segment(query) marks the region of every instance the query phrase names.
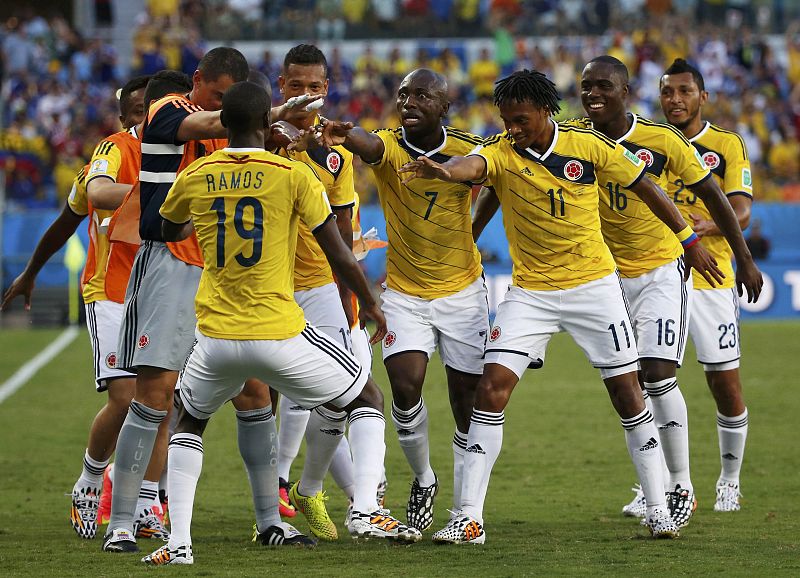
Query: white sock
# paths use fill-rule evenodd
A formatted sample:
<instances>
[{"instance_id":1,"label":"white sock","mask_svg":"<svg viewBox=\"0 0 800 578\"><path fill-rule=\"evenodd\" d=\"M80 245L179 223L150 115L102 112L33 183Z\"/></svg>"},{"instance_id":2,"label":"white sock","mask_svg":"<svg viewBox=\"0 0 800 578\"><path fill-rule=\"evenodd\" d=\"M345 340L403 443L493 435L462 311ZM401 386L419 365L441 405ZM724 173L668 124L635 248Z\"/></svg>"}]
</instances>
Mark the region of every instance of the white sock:
<instances>
[{"instance_id":1,"label":"white sock","mask_svg":"<svg viewBox=\"0 0 800 578\"><path fill-rule=\"evenodd\" d=\"M666 509L666 503L660 453L660 445L658 441L658 433L650 410L646 409L634 417L619 419L625 431L626 444L638 476L647 504L647 512L649 516L656 509Z\"/></svg>"},{"instance_id":2,"label":"white sock","mask_svg":"<svg viewBox=\"0 0 800 578\"><path fill-rule=\"evenodd\" d=\"M171 531L169 543L170 548L175 548L180 545L191 544L191 526L193 506L197 483L202 470L203 454L203 448L202 439L197 435L186 433L179 433L174 435L170 441L168 451L169 473L168 479L170 500L170 521Z\"/></svg>"},{"instance_id":3,"label":"white sock","mask_svg":"<svg viewBox=\"0 0 800 578\"><path fill-rule=\"evenodd\" d=\"M374 408L362 407L352 411L348 417L349 427L349 438L353 462L355 486L353 500L353 510L363 513L370 513L378 509L376 490L381 480L382 476L385 454L385 419L381 412Z\"/></svg>"},{"instance_id":4,"label":"white sock","mask_svg":"<svg viewBox=\"0 0 800 578\"><path fill-rule=\"evenodd\" d=\"M402 410L392 403L392 420L397 430L399 443L416 478L421 486L425 487L433 485L437 480L430 464L428 433L428 413L422 397L417 405L407 410Z\"/></svg>"},{"instance_id":5,"label":"white sock","mask_svg":"<svg viewBox=\"0 0 800 578\"><path fill-rule=\"evenodd\" d=\"M280 420L279 435L278 476L288 482L292 463L298 454L300 446L306 431L310 415L309 411L296 404L282 394L278 403Z\"/></svg>"},{"instance_id":6,"label":"white sock","mask_svg":"<svg viewBox=\"0 0 800 578\"><path fill-rule=\"evenodd\" d=\"M155 481L143 480L141 486L137 503L136 515L137 519L146 509L152 510L154 506L161 508L158 496L158 488L159 482Z\"/></svg>"},{"instance_id":7,"label":"white sock","mask_svg":"<svg viewBox=\"0 0 800 578\"><path fill-rule=\"evenodd\" d=\"M503 437L504 412L489 412L473 409L466 445L463 467L463 478L461 494L461 511L470 516L482 524L484 503L493 466L501 450Z\"/></svg>"},{"instance_id":8,"label":"white sock","mask_svg":"<svg viewBox=\"0 0 800 578\"><path fill-rule=\"evenodd\" d=\"M720 480L733 483L739 485L740 474L748 430L748 412L746 408L740 416L727 417L717 412L717 427L721 461L721 469Z\"/></svg>"},{"instance_id":9,"label":"white sock","mask_svg":"<svg viewBox=\"0 0 800 578\"><path fill-rule=\"evenodd\" d=\"M344 433L345 427L346 413L332 411L323 407L319 407L311 412L306 432L307 447L304 465L298 488L301 495L312 496L323 490L323 480L329 469L334 455Z\"/></svg>"},{"instance_id":10,"label":"white sock","mask_svg":"<svg viewBox=\"0 0 800 578\"><path fill-rule=\"evenodd\" d=\"M99 490L102 486L103 473L110 460L100 461L94 460L89 454L86 448L83 463L83 468L80 476L73 489L85 487L91 487Z\"/></svg>"},{"instance_id":11,"label":"white sock","mask_svg":"<svg viewBox=\"0 0 800 578\"><path fill-rule=\"evenodd\" d=\"M662 476L665 484L664 491L668 492L674 489L674 486L670 487L670 474L666 462L663 449L660 453L662 466ZM646 389L643 389L642 392L646 407L653 415L654 410L653 403Z\"/></svg>"},{"instance_id":12,"label":"white sock","mask_svg":"<svg viewBox=\"0 0 800 578\"><path fill-rule=\"evenodd\" d=\"M456 430L454 434L452 447L454 459L454 465L453 469L454 473L453 484L453 511L457 511L461 510L461 498L465 452L468 435Z\"/></svg>"},{"instance_id":13,"label":"white sock","mask_svg":"<svg viewBox=\"0 0 800 578\"><path fill-rule=\"evenodd\" d=\"M658 382L645 382L644 384L652 405L652 412L659 435L662 451L670 478L664 482L668 485L664 490L674 490L679 483L683 489L693 490L690 475L689 454L688 414L685 400L679 388L675 376Z\"/></svg>"},{"instance_id":14,"label":"white sock","mask_svg":"<svg viewBox=\"0 0 800 578\"><path fill-rule=\"evenodd\" d=\"M332 460L330 468L330 473L334 481L349 500L353 499L355 481L354 476L353 463L350 449L350 445L346 436L342 436Z\"/></svg>"}]
</instances>

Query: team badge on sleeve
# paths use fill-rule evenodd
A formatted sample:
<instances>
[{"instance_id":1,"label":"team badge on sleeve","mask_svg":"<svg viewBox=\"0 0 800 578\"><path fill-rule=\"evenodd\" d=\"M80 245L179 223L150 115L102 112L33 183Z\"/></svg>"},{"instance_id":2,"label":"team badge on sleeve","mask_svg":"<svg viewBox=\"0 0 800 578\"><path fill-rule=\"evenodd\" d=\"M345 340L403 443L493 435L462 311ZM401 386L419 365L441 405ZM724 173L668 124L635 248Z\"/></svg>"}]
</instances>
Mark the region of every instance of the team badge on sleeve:
<instances>
[{"instance_id":1,"label":"team badge on sleeve","mask_svg":"<svg viewBox=\"0 0 800 578\"><path fill-rule=\"evenodd\" d=\"M326 162L327 167L332 173L336 173L341 167L342 163L341 156L336 152L332 152L327 155Z\"/></svg>"},{"instance_id":2,"label":"team badge on sleeve","mask_svg":"<svg viewBox=\"0 0 800 578\"><path fill-rule=\"evenodd\" d=\"M576 160L571 160L565 164L564 169L564 174L566 178L572 181L576 181L582 177L584 172L582 164Z\"/></svg>"}]
</instances>

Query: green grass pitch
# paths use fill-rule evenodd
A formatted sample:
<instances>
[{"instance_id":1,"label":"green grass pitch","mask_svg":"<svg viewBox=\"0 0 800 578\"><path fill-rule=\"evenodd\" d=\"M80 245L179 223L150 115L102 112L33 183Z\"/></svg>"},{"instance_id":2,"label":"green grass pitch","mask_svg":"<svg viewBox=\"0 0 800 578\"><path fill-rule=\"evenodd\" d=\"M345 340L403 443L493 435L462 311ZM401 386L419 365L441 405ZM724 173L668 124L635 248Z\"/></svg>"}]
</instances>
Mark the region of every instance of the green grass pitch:
<instances>
[{"instance_id":1,"label":"green grass pitch","mask_svg":"<svg viewBox=\"0 0 800 578\"><path fill-rule=\"evenodd\" d=\"M545 369L528 372L516 389L506 413L504 447L494 471L485 508L487 543L482 547L435 547L428 531L423 542L409 547L379 542L352 543L342 525L346 501L329 479L329 510L342 535L337 543L322 543L313 551L264 549L249 542L253 517L246 477L236 447L234 413L226 406L209 426L205 438L205 461L196 503L193 528L195 566L154 569L141 566L138 556L102 554L99 539L86 541L76 538L68 522L69 492L78 475L90 421L104 399L93 391L89 341L84 333L29 383L0 406L0 574L7 576L120 576L156 572L164 575L397 576L541 576L744 575L753 576L800 575L800 454L795 426L799 415L800 322L746 324L742 328L745 355L742 372L751 420L742 480L743 510L736 514L713 513L714 485L719 470L714 405L691 348L679 377L690 411L692 475L700 507L678 541L652 541L635 520L621 517L620 508L634 495L628 490L636 479L625 448L624 435L597 373L567 336L559 335L551 342ZM443 371L437 357L430 365L424 394L430 412L432 460L442 482L433 529L443 527L451 499L453 423L448 408ZM1 331L0 338L0 382L55 337L58 331ZM387 429L388 507L402 519L411 475L389 422ZM386 374L379 359L373 368L377 380L388 394ZM139 541L144 554L156 548L155 542ZM296 476L303 461L296 461L292 474ZM296 527L308 530L301 516Z\"/></svg>"}]
</instances>

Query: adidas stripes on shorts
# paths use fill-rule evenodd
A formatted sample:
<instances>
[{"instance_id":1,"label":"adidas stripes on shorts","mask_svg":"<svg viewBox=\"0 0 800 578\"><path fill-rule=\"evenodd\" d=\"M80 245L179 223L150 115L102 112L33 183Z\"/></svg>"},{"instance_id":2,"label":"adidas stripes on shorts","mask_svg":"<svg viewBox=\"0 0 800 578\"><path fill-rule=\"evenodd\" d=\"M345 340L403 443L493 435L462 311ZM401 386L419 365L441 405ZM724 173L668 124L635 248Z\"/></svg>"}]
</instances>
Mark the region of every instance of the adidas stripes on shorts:
<instances>
[{"instance_id":1,"label":"adidas stripes on shorts","mask_svg":"<svg viewBox=\"0 0 800 578\"><path fill-rule=\"evenodd\" d=\"M100 392L108 390L108 379L128 377L135 377L132 373L117 368L117 351L119 332L124 310L124 305L108 300L101 300L85 304L86 321L93 353L93 361L95 376L96 390Z\"/></svg>"}]
</instances>

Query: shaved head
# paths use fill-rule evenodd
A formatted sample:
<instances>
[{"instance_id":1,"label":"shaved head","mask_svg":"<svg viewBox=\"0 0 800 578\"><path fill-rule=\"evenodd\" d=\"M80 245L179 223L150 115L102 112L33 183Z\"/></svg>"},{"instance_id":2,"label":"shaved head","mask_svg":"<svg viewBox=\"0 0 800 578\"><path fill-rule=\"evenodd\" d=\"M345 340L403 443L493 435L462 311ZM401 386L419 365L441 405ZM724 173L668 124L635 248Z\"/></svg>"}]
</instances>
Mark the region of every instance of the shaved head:
<instances>
[{"instance_id":1,"label":"shaved head","mask_svg":"<svg viewBox=\"0 0 800 578\"><path fill-rule=\"evenodd\" d=\"M423 68L412 71L404 78L401 84L407 84L416 81L427 86L431 92L439 92L445 96L448 94L448 84L446 78L442 75L430 69Z\"/></svg>"}]
</instances>

